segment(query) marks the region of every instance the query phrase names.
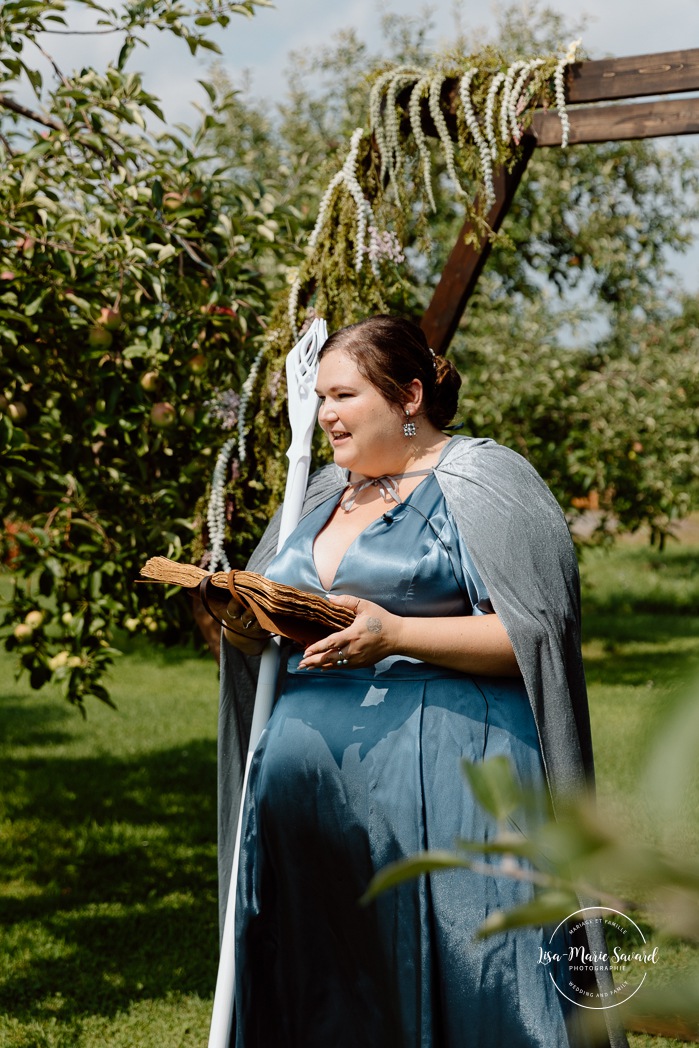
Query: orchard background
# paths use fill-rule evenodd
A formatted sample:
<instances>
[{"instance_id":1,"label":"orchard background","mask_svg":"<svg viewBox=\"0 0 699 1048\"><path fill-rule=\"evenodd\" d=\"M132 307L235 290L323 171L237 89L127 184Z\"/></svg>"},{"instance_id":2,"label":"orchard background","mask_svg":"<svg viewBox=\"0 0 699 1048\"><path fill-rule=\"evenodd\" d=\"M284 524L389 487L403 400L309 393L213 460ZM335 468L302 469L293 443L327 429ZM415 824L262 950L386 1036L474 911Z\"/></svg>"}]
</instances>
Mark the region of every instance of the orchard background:
<instances>
[{"instance_id":1,"label":"orchard background","mask_svg":"<svg viewBox=\"0 0 699 1048\"><path fill-rule=\"evenodd\" d=\"M219 449L241 426L240 398L271 322L298 270L323 191L344 157L352 130L364 124L371 78L392 63L433 64L443 59L428 51L429 23L386 14L383 40L376 54L353 30L291 64L285 96L273 109L231 84L214 65L204 85L208 102L192 128L166 125L157 98L143 87L144 34L153 29L174 35L193 54L216 49L207 32L252 14L261 1L213 4L153 0L110 8L80 0L114 41L113 60L103 68L62 69L50 56L51 33L71 30L61 1L4 3L0 21L0 492L3 524L1 556L13 582L4 622L5 643L35 689L53 680L81 708L90 695L109 703L104 677L124 630L172 645L194 635L190 602L179 593L134 583L143 561L156 553L206 564L208 491ZM583 147L535 156L450 353L465 377L461 409L462 432L494 436L532 459L572 519L594 500L593 541L646 525L659 545L691 507L698 474L699 349L696 299L676 289L668 254L688 247L697 208L698 168L694 151L645 143ZM226 476L227 553L232 564L243 563L266 522L276 495L266 480L285 443L282 374L268 371L251 400L250 429ZM390 307L421 315L463 216L445 178L436 178L437 214L414 229ZM505 59L559 49L570 36L561 17L541 9L534 20L515 7L502 12L497 46Z\"/></svg>"}]
</instances>

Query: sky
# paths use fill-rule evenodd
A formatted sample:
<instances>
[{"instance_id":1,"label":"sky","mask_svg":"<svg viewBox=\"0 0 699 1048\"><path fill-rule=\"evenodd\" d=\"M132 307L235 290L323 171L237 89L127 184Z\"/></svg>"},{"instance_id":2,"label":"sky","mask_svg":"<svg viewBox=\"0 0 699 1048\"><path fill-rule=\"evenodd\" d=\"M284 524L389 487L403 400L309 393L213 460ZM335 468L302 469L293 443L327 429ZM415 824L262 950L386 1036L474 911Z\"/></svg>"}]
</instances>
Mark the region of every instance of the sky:
<instances>
[{"instance_id":1,"label":"sky","mask_svg":"<svg viewBox=\"0 0 699 1048\"><path fill-rule=\"evenodd\" d=\"M275 8L257 8L253 19L234 15L226 31L212 27L211 33L223 52L219 61L234 82L240 82L244 74L250 75L253 93L273 101L284 95L284 73L289 53L323 46L339 31L350 26L376 50L381 42L380 23L382 12L387 9L405 15L419 16L426 8L430 10L435 27L432 39L435 49L455 37L455 0L399 0L277 0ZM634 55L699 46L699 0L551 0L548 5L562 15L574 29L584 20L582 42L591 57ZM201 52L193 59L181 41L168 39L168 34L158 34L152 37L149 48L138 53L130 64L145 74L146 85L162 98L168 119L185 120L192 115L191 102L204 97L196 81L206 76L211 60L211 52ZM97 66L111 57L116 47L112 37L52 37L50 44L68 68L86 61ZM459 19L467 34L472 31L476 40L493 33L497 18L497 4L461 0ZM521 5L525 10L543 6L525 0ZM73 14L72 29L81 27Z\"/></svg>"},{"instance_id":2,"label":"sky","mask_svg":"<svg viewBox=\"0 0 699 1048\"><path fill-rule=\"evenodd\" d=\"M284 97L289 52L315 49L331 42L333 35L351 25L374 53L381 44L380 19L385 10L416 17L429 8L435 28L431 41L435 49L455 38L456 24L454 0L437 0L430 4L417 0L278 0L275 8L258 8L254 17L233 16L227 30L210 31L223 53L217 60L234 83L249 82L251 95L269 100L270 108ZM699 46L699 0L550 0L547 5L562 15L574 30L585 20L581 35L584 48L591 57L639 55ZM195 123L194 101L203 104L206 97L196 80L207 78L212 60L212 53L201 51L193 58L183 43L162 33L151 35L150 46L135 53L129 65L143 73L146 87L160 97L168 122ZM115 40L110 37L51 37L47 44L67 72L83 64L103 66L115 55ZM461 28L480 43L488 34L492 37L497 21L497 4L460 0L459 13ZM699 246L676 263L686 288L699 289ZM543 6L526 0L520 4L527 11ZM81 28L74 13L69 18L70 28ZM699 146L695 138L686 141Z\"/></svg>"},{"instance_id":3,"label":"sky","mask_svg":"<svg viewBox=\"0 0 699 1048\"><path fill-rule=\"evenodd\" d=\"M283 91L283 70L288 52L321 46L343 27L352 26L368 41L379 41L381 12L385 5L373 0L346 0L340 3L329 0L278 0L277 9L260 9L253 20L231 27L220 43L224 50L224 64L234 76L247 67L252 73L255 93L275 98ZM552 0L549 6L564 16L575 27L583 16L589 24L581 36L586 49L592 57L632 55L699 46L699 0ZM435 26L434 42L436 46L453 39L455 32L454 4L447 0L426 5L423 0L402 0L390 8L404 15L417 15L429 5ZM496 4L463 0L460 17L463 27L481 36L484 30L492 32L496 22ZM535 5L524 3L524 9Z\"/></svg>"},{"instance_id":4,"label":"sky","mask_svg":"<svg viewBox=\"0 0 699 1048\"><path fill-rule=\"evenodd\" d=\"M380 19L386 9L408 16L418 16L428 8L435 27L432 39L435 49L455 38L455 0L399 0L277 0L274 8L257 8L254 18L233 15L226 31L214 26L209 31L222 50L220 63L235 83L248 74L254 94L273 101L284 96L284 73L291 50L306 51L327 44L337 32L350 26L375 50L381 45ZM550 0L549 6L562 15L575 29L583 19L587 24L581 33L583 45L591 57L634 55L699 46L699 0ZM150 46L135 53L129 64L143 73L147 86L162 98L168 120L185 120L192 117L191 103L204 97L196 80L206 76L212 60L210 51L192 57L183 43L162 33L150 36ZM113 37L46 37L47 46L67 71L82 64L105 65L118 48ZM492 35L497 21L497 4L459 0L459 19L464 30L478 40L488 33ZM77 7L67 4L69 28L83 28ZM531 10L544 5L523 0L520 7Z\"/></svg>"}]
</instances>

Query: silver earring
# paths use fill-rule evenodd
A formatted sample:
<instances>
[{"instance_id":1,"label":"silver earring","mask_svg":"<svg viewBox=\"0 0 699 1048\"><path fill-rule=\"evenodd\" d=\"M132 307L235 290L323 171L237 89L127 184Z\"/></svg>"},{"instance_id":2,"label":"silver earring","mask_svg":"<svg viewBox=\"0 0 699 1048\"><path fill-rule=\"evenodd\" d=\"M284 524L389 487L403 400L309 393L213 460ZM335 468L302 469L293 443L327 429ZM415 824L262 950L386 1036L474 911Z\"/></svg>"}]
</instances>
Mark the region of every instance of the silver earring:
<instances>
[{"instance_id":1,"label":"silver earring","mask_svg":"<svg viewBox=\"0 0 699 1048\"><path fill-rule=\"evenodd\" d=\"M415 423L411 420L409 410L405 409L406 420L403 424L403 433L406 438L413 438L416 434L416 428Z\"/></svg>"}]
</instances>

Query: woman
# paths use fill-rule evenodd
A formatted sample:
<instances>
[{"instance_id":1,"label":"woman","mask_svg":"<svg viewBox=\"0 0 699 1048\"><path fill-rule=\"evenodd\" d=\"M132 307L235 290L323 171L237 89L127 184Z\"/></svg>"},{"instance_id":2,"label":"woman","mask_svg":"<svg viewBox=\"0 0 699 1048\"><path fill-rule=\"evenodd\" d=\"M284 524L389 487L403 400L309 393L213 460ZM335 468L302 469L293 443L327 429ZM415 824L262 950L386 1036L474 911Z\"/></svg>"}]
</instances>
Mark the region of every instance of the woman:
<instances>
[{"instance_id":1,"label":"woman","mask_svg":"<svg viewBox=\"0 0 699 1048\"><path fill-rule=\"evenodd\" d=\"M431 352L420 329L402 318L378 316L333 334L323 349L318 373L319 423L331 444L335 463L312 478L302 522L273 560L273 525L249 567L355 609L354 624L303 650L292 648L274 713L255 753L245 805L236 920L237 953L236 1046L401 1046L522 1045L555 1048L572 1044L562 999L536 958L549 937L539 928L475 942L473 934L491 910L511 907L532 897L527 883L460 870L417 880L384 894L369 908L356 905L373 874L388 862L426 848L452 848L456 837L485 840L496 828L468 793L459 762L507 754L520 780L534 787L548 784L554 799L582 786L591 772L590 733L579 645L577 566L564 518L545 485L525 460L491 441L444 436L456 409L460 378L451 364ZM232 690L250 693L249 671L230 650L222 672L222 762L236 778L228 740ZM231 814L224 812L224 878Z\"/></svg>"}]
</instances>

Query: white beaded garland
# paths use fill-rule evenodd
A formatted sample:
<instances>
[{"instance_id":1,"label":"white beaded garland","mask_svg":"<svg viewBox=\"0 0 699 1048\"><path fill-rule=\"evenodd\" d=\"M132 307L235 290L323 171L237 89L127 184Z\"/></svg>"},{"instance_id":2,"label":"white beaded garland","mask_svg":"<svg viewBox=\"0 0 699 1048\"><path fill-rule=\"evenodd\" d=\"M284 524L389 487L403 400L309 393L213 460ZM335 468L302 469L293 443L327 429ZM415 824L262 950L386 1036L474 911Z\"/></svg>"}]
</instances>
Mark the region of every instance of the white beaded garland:
<instances>
[{"instance_id":1,"label":"white beaded garland","mask_svg":"<svg viewBox=\"0 0 699 1048\"><path fill-rule=\"evenodd\" d=\"M502 88L501 97L500 124L500 136L503 143L509 142L511 136L510 107L510 99L516 75L527 63L520 61L515 61L509 67L506 73Z\"/></svg>"},{"instance_id":2,"label":"white beaded garland","mask_svg":"<svg viewBox=\"0 0 699 1048\"><path fill-rule=\"evenodd\" d=\"M471 94L471 85L478 71L474 66L465 72L460 80L459 94L466 124L478 149L481 166L481 171L484 190L484 209L487 213L495 201L495 195L492 157L490 147L481 130L473 105Z\"/></svg>"},{"instance_id":3,"label":"white beaded garland","mask_svg":"<svg viewBox=\"0 0 699 1048\"><path fill-rule=\"evenodd\" d=\"M264 344L258 352L254 360L249 373L241 389L240 402L238 410L238 456L241 463L246 460L246 447L245 442L249 428L246 423L246 413L253 387L257 377L266 348Z\"/></svg>"},{"instance_id":4,"label":"white beaded garland","mask_svg":"<svg viewBox=\"0 0 699 1048\"><path fill-rule=\"evenodd\" d=\"M490 87L487 94L484 121L484 133L490 149L492 160L497 159L497 144L495 132L495 113L497 96L505 79L505 74L500 72L492 79Z\"/></svg>"},{"instance_id":5,"label":"white beaded garland","mask_svg":"<svg viewBox=\"0 0 699 1048\"><path fill-rule=\"evenodd\" d=\"M221 570L228 571L230 566L224 551L225 527L225 492L229 463L234 451L237 446L239 463L245 462L246 448L245 441L249 428L246 424L246 413L251 394L260 368L266 347L263 345L256 356L241 390L238 407L237 435L228 439L219 452L212 476L210 497L207 512L207 521L209 538L208 571L215 572L221 564Z\"/></svg>"},{"instance_id":6,"label":"white beaded garland","mask_svg":"<svg viewBox=\"0 0 699 1048\"><path fill-rule=\"evenodd\" d=\"M566 107L565 86L565 74L567 67L576 61L576 53L581 43L581 39L571 42L564 57L558 62L554 74L554 84L556 105L562 127L561 148L566 149L569 143L570 129L570 122Z\"/></svg>"},{"instance_id":7,"label":"white beaded garland","mask_svg":"<svg viewBox=\"0 0 699 1048\"><path fill-rule=\"evenodd\" d=\"M398 95L409 88L408 118L418 153L425 192L430 210L436 211L432 182L432 163L430 151L422 125L422 99L427 98L428 108L438 135L448 173L458 195L467 196L457 174L454 145L442 110L441 93L446 74L407 65L381 72L372 86L369 99L370 128L380 153L380 181L388 180L394 191L397 203L401 204L400 174L405 158L401 142L402 111L397 104ZM498 138L506 145L512 140L518 145L523 132L518 118L533 90L527 85L535 71L546 63L539 58L528 61L516 60L505 69L490 75L482 124L475 113L472 95L473 82L479 71L475 66L465 70L460 78L459 95L465 122L479 153L484 204L486 213L494 202L493 164L499 156ZM360 272L366 256L376 276L380 259L402 260L402 251L387 240L395 234L379 233L371 204L364 194L356 173L359 146L364 132L358 128L352 135L349 151L341 169L330 182L321 200L315 225L308 239L307 254L312 255L330 211L344 188L352 198L356 210L355 269ZM565 98L565 69L574 61L580 41L575 41L555 67L554 78L555 101L561 120L563 149L568 145L570 127ZM290 289L287 308L293 336L298 337L297 316L302 277L298 274Z\"/></svg>"},{"instance_id":8,"label":"white beaded garland","mask_svg":"<svg viewBox=\"0 0 699 1048\"><path fill-rule=\"evenodd\" d=\"M441 91L445 77L437 75L431 79L429 87L429 97L428 101L429 111L441 142L447 171L459 197L468 195L461 184L456 171L454 147L441 106Z\"/></svg>"},{"instance_id":9,"label":"white beaded garland","mask_svg":"<svg viewBox=\"0 0 699 1048\"><path fill-rule=\"evenodd\" d=\"M507 121L509 133L517 145L521 139L522 130L519 125L518 118L520 112L524 105L523 92L527 81L536 68L544 64L542 58L523 64L521 71L509 94Z\"/></svg>"},{"instance_id":10,"label":"white beaded garland","mask_svg":"<svg viewBox=\"0 0 699 1048\"><path fill-rule=\"evenodd\" d=\"M238 437L231 437L224 444L219 452L212 477L211 490L207 513L207 519L209 542L208 571L213 572L219 570L230 571L230 565L224 550L225 526L225 488L229 460L236 446Z\"/></svg>"},{"instance_id":11,"label":"white beaded garland","mask_svg":"<svg viewBox=\"0 0 699 1048\"><path fill-rule=\"evenodd\" d=\"M437 210L432 188L431 171L431 157L425 134L422 128L421 119L421 101L430 84L432 78L429 74L417 81L410 94L409 107L409 115L412 132L422 161L423 180L428 203L433 212Z\"/></svg>"}]
</instances>

